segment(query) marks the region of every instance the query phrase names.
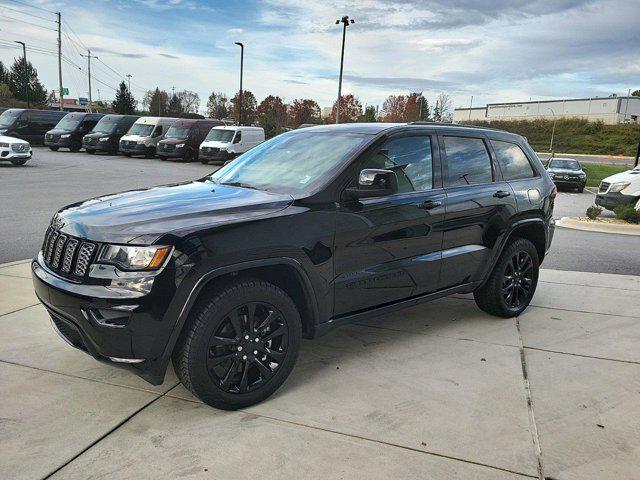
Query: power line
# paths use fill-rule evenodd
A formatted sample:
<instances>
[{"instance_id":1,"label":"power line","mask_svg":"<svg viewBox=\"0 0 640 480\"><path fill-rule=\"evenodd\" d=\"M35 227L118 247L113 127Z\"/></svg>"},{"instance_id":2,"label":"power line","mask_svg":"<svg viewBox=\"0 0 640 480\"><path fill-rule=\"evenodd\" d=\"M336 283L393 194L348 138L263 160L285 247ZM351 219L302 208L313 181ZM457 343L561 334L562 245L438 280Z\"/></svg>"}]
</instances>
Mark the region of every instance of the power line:
<instances>
[{"instance_id":1,"label":"power line","mask_svg":"<svg viewBox=\"0 0 640 480\"><path fill-rule=\"evenodd\" d=\"M37 6L26 3L19 0L7 0L27 7L28 7L39 10L54 14L56 14L56 12Z\"/></svg>"},{"instance_id":2,"label":"power line","mask_svg":"<svg viewBox=\"0 0 640 480\"><path fill-rule=\"evenodd\" d=\"M70 30L77 39L81 45L85 50L89 48L82 42L82 41L79 36L71 27L66 20L63 20L64 25Z\"/></svg>"},{"instance_id":3,"label":"power line","mask_svg":"<svg viewBox=\"0 0 640 480\"><path fill-rule=\"evenodd\" d=\"M51 28L41 25L23 20L12 17L11 17L4 15L2 20L7 19L16 21L31 25L37 27L55 32L58 30Z\"/></svg>"},{"instance_id":4,"label":"power line","mask_svg":"<svg viewBox=\"0 0 640 480\"><path fill-rule=\"evenodd\" d=\"M23 10L12 8L2 4L0 7L1 8L15 12L21 14L26 15L43 20L48 21L55 23L55 20L34 14L35 13L30 13Z\"/></svg>"}]
</instances>

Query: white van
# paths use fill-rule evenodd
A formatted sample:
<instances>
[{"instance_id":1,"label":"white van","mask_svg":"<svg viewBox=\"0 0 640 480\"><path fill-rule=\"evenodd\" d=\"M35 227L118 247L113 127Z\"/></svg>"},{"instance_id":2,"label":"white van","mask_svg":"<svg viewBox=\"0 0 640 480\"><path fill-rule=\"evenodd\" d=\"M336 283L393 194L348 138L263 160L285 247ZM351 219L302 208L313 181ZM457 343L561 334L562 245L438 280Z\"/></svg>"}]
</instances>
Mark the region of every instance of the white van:
<instances>
[{"instance_id":1,"label":"white van","mask_svg":"<svg viewBox=\"0 0 640 480\"><path fill-rule=\"evenodd\" d=\"M215 126L209 133L200 147L199 154L199 158L203 164L207 164L212 161L223 163L247 151L265 140L264 129L260 127L238 126Z\"/></svg>"},{"instance_id":2,"label":"white van","mask_svg":"<svg viewBox=\"0 0 640 480\"><path fill-rule=\"evenodd\" d=\"M179 119L167 117L140 117L130 128L127 133L121 139L119 145L119 151L126 156L139 155L143 155L148 158L153 158L156 152L156 147L159 141L173 123Z\"/></svg>"}]
</instances>

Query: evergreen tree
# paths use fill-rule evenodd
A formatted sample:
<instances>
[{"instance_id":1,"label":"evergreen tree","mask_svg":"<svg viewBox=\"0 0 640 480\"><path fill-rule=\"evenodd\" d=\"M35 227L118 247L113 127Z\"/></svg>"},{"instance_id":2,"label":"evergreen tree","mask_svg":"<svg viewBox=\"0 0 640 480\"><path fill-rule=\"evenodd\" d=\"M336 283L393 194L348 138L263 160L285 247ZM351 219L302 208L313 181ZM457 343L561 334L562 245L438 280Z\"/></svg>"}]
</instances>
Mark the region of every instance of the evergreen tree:
<instances>
[{"instance_id":1,"label":"evergreen tree","mask_svg":"<svg viewBox=\"0 0 640 480\"><path fill-rule=\"evenodd\" d=\"M1 61L0 62L0 84L3 84L10 85L9 72Z\"/></svg>"},{"instance_id":2,"label":"evergreen tree","mask_svg":"<svg viewBox=\"0 0 640 480\"><path fill-rule=\"evenodd\" d=\"M124 81L122 81L119 86L118 90L116 92L116 97L112 103L112 107L115 113L122 114L130 115L135 113L136 102L137 103L132 95L129 91Z\"/></svg>"},{"instance_id":3,"label":"evergreen tree","mask_svg":"<svg viewBox=\"0 0 640 480\"><path fill-rule=\"evenodd\" d=\"M144 108L153 116L167 116L168 104L169 100L167 92L158 88L154 90L147 91L144 98L143 103Z\"/></svg>"},{"instance_id":4,"label":"evergreen tree","mask_svg":"<svg viewBox=\"0 0 640 480\"><path fill-rule=\"evenodd\" d=\"M252 125L256 119L257 101L253 93L248 90L243 90L242 105L242 121L243 125ZM240 102L239 91L231 101L233 108L232 115L238 123Z\"/></svg>"},{"instance_id":5,"label":"evergreen tree","mask_svg":"<svg viewBox=\"0 0 640 480\"><path fill-rule=\"evenodd\" d=\"M372 123L377 121L376 114L376 110L374 106L370 105L365 108L364 114L357 120L360 122Z\"/></svg>"},{"instance_id":6,"label":"evergreen tree","mask_svg":"<svg viewBox=\"0 0 640 480\"><path fill-rule=\"evenodd\" d=\"M47 99L47 92L43 84L39 81L37 71L30 62L26 62L26 83L25 80L25 65L23 57L14 60L8 75L8 85L14 98L27 102L27 97L33 105L44 105ZM6 71L3 66L3 70Z\"/></svg>"},{"instance_id":7,"label":"evergreen tree","mask_svg":"<svg viewBox=\"0 0 640 480\"><path fill-rule=\"evenodd\" d=\"M168 105L168 116L173 117L178 117L183 116L184 112L180 98L174 94L171 98Z\"/></svg>"},{"instance_id":8,"label":"evergreen tree","mask_svg":"<svg viewBox=\"0 0 640 480\"><path fill-rule=\"evenodd\" d=\"M228 95L221 92L212 92L208 98L207 107L208 117L211 118L221 119L226 118L229 114L229 104Z\"/></svg>"}]
</instances>

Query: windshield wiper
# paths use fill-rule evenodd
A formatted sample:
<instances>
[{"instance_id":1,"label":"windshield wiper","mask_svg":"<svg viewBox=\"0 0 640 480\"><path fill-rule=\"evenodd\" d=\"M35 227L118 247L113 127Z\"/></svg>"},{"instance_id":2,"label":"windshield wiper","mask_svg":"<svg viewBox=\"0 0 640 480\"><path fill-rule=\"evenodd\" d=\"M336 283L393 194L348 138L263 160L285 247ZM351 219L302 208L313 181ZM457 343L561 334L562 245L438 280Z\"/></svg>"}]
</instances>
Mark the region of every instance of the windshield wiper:
<instances>
[{"instance_id":1,"label":"windshield wiper","mask_svg":"<svg viewBox=\"0 0 640 480\"><path fill-rule=\"evenodd\" d=\"M250 189L259 190L257 187L244 183L240 182L219 182L219 184L223 185L232 186Z\"/></svg>"}]
</instances>

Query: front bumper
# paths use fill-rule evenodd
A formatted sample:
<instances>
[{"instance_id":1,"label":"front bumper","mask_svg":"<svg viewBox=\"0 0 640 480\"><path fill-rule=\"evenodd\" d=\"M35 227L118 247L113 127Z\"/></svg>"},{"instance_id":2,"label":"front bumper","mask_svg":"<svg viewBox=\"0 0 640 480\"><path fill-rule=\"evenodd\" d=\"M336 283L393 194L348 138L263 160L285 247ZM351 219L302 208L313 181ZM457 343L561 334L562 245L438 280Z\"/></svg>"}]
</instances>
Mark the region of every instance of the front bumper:
<instances>
[{"instance_id":1,"label":"front bumper","mask_svg":"<svg viewBox=\"0 0 640 480\"><path fill-rule=\"evenodd\" d=\"M6 161L17 159L30 159L32 156L32 151L26 152L27 153L19 152L15 152L9 148L0 149L0 160L8 160Z\"/></svg>"},{"instance_id":2,"label":"front bumper","mask_svg":"<svg viewBox=\"0 0 640 480\"><path fill-rule=\"evenodd\" d=\"M619 192L614 193L610 192L603 194L598 193L596 196L595 203L600 206L608 210L613 210L617 207L623 205L629 204L633 205L638 201L639 197L628 195L623 194Z\"/></svg>"},{"instance_id":3,"label":"front bumper","mask_svg":"<svg viewBox=\"0 0 640 480\"><path fill-rule=\"evenodd\" d=\"M121 143L119 147L119 151L122 153L133 154L145 154L148 148L154 148L152 147L148 147L143 144L127 145L125 145Z\"/></svg>"},{"instance_id":4,"label":"front bumper","mask_svg":"<svg viewBox=\"0 0 640 480\"><path fill-rule=\"evenodd\" d=\"M32 262L32 277L36 295L50 315L55 329L67 343L91 355L97 360L131 370L149 382L156 385L163 382L167 360L161 358L171 329L167 327L163 309L157 307L163 303L159 296L166 294L154 291L144 296L126 293L121 290L116 292L108 285L80 284L61 277L47 267L40 256Z\"/></svg>"},{"instance_id":5,"label":"front bumper","mask_svg":"<svg viewBox=\"0 0 640 480\"><path fill-rule=\"evenodd\" d=\"M57 138L55 137L50 139L45 136L45 138L44 145L48 147L69 147L71 143L71 137L61 138L62 137Z\"/></svg>"},{"instance_id":6,"label":"front bumper","mask_svg":"<svg viewBox=\"0 0 640 480\"><path fill-rule=\"evenodd\" d=\"M212 152L210 151L206 151L200 148L199 153L199 159L202 160L216 162L214 161L221 162L225 162L233 157L234 156L225 150L220 150Z\"/></svg>"},{"instance_id":7,"label":"front bumper","mask_svg":"<svg viewBox=\"0 0 640 480\"><path fill-rule=\"evenodd\" d=\"M586 178L582 179L578 178L571 178L557 177L551 179L557 186L584 187L586 184Z\"/></svg>"},{"instance_id":8,"label":"front bumper","mask_svg":"<svg viewBox=\"0 0 640 480\"><path fill-rule=\"evenodd\" d=\"M112 152L118 150L118 144L111 141L101 142L99 141L95 143L83 141L82 146L85 150L99 151L104 152Z\"/></svg>"}]
</instances>

